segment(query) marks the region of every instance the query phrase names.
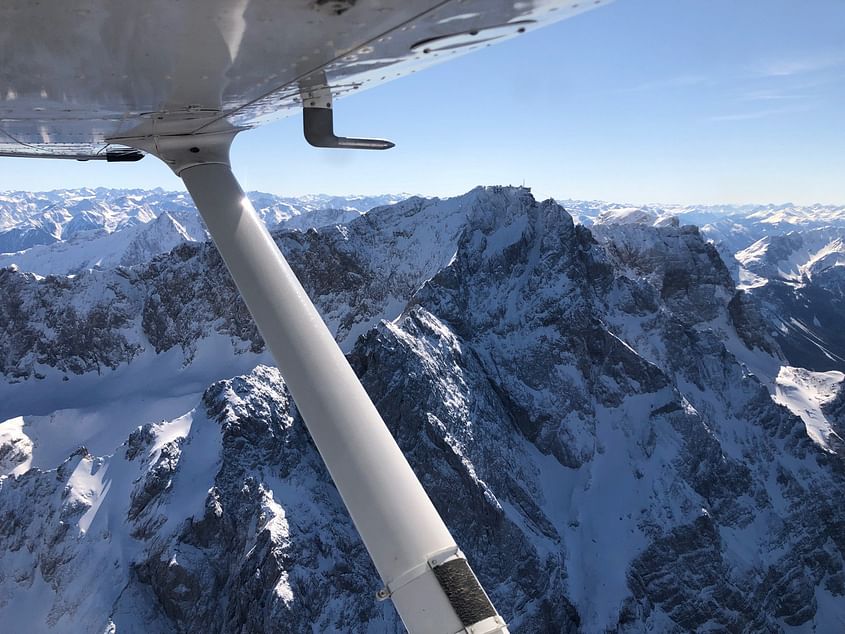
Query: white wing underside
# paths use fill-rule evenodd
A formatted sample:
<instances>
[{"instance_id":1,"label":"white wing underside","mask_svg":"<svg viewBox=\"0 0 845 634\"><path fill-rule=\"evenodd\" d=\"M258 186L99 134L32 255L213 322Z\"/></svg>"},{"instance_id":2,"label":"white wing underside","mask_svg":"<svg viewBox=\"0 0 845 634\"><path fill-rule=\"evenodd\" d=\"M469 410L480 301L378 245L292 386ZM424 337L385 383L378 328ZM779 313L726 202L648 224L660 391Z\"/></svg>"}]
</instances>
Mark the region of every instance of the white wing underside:
<instances>
[{"instance_id":1,"label":"white wing underside","mask_svg":"<svg viewBox=\"0 0 845 634\"><path fill-rule=\"evenodd\" d=\"M60 1L10 0L0 5L0 155L83 158L100 156L110 143L120 143L120 138L172 134L187 134L231 128L249 128L301 111L304 86L327 88L336 99L601 5L610 0L580 2L553 0L150 0L64 0Z\"/></svg>"}]
</instances>

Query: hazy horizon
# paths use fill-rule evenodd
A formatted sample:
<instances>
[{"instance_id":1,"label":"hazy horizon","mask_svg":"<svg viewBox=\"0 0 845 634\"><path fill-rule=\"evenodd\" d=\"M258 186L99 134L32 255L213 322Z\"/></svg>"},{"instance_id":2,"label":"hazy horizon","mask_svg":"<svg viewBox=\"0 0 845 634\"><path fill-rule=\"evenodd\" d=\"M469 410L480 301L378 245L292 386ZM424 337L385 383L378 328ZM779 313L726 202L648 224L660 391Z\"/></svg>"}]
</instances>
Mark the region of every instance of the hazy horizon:
<instances>
[{"instance_id":1,"label":"hazy horizon","mask_svg":"<svg viewBox=\"0 0 845 634\"><path fill-rule=\"evenodd\" d=\"M478 184L460 192L436 193L426 193L388 190L382 191L344 192L337 193L320 191L298 193L276 192L258 189L246 190L247 194L257 193L285 198L300 198L321 196L342 198L392 196L435 198L450 198L463 195L478 187L500 186L513 187L523 186L529 188L536 199L540 200L551 198L559 202L570 201L639 206L690 207L767 207L793 206L805 208L817 206L828 207L845 207L845 199L841 202L826 202L820 201L805 203L785 200L779 201L762 201L742 202L730 201L704 202L692 200L686 201L632 200L612 197L582 198L565 195L544 194L538 193L530 183L490 183ZM19 193L40 194L88 189L93 190L124 191L143 191L147 192L160 191L164 193L184 193L187 197L187 192L184 188L159 186L151 187L115 187L98 185L74 187L58 187L46 189L0 189L0 196Z\"/></svg>"}]
</instances>

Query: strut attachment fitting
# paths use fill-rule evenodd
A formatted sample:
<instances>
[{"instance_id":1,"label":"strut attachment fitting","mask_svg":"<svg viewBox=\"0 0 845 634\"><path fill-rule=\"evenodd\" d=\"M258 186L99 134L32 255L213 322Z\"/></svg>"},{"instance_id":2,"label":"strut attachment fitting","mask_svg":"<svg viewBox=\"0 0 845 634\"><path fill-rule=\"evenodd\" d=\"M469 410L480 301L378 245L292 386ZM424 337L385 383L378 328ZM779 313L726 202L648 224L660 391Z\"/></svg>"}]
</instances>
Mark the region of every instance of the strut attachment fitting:
<instances>
[{"instance_id":1,"label":"strut attachment fitting","mask_svg":"<svg viewBox=\"0 0 845 634\"><path fill-rule=\"evenodd\" d=\"M391 141L379 139L340 137L335 134L334 130L331 89L326 85L325 73L321 73L317 78L316 83L310 84L303 82L300 87L303 109L303 128L305 138L310 145L321 148L350 149L383 150L392 148L395 144ZM306 81L315 81L310 76Z\"/></svg>"},{"instance_id":2,"label":"strut attachment fitting","mask_svg":"<svg viewBox=\"0 0 845 634\"><path fill-rule=\"evenodd\" d=\"M138 150L131 148L119 148L121 149L109 150L105 153L106 162L135 162L144 158L144 153Z\"/></svg>"}]
</instances>

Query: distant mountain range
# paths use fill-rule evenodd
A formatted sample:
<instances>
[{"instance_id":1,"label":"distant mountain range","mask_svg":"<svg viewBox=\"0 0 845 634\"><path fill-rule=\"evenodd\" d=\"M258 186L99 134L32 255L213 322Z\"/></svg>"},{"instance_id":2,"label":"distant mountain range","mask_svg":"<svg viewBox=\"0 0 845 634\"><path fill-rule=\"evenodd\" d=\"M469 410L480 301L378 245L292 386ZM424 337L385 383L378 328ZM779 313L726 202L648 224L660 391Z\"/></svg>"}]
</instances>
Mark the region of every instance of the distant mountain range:
<instances>
[{"instance_id":1,"label":"distant mountain range","mask_svg":"<svg viewBox=\"0 0 845 634\"><path fill-rule=\"evenodd\" d=\"M161 190L137 190L79 189L39 193L9 192L0 194L0 267L15 265L23 270L43 274L69 275L88 269L140 264L186 241L205 241L208 235L187 193ZM344 197L317 195L290 198L252 191L249 198L268 226L302 230L348 222L370 209L404 199L407 195L361 196Z\"/></svg>"},{"instance_id":2,"label":"distant mountain range","mask_svg":"<svg viewBox=\"0 0 845 634\"><path fill-rule=\"evenodd\" d=\"M140 264L184 241L204 241L207 235L192 203L186 193L161 190L116 190L99 188L39 192L0 192L0 267L15 265L22 270L42 274L74 274L86 269ZM797 231L801 232L832 227L845 228L845 206L818 205L800 206L789 203L778 205L631 205L598 201L562 200L562 204L578 223L586 225L639 223L657 226L672 224L693 224L726 255L730 256L749 247L758 240ZM411 197L405 194L370 196L347 196L313 195L298 197L285 197L251 191L250 200L270 228L303 230L347 223L373 208L392 204Z\"/></svg>"},{"instance_id":3,"label":"distant mountain range","mask_svg":"<svg viewBox=\"0 0 845 634\"><path fill-rule=\"evenodd\" d=\"M845 210L829 207L644 207L573 201L537 201L526 188L487 187L453 198L378 198L369 211L350 201L291 202L253 197L285 253L494 601L517 632L836 632L845 629L845 416L842 257ZM275 368L219 257L185 199L165 192L64 193L86 213L46 211L60 227L52 242L4 257L0 285L0 630L50 632L402 632L389 602L374 602L379 581ZM64 232L78 216L100 218L94 229ZM21 226L25 212L7 205L8 231ZM19 196L33 211L50 193Z\"/></svg>"}]
</instances>

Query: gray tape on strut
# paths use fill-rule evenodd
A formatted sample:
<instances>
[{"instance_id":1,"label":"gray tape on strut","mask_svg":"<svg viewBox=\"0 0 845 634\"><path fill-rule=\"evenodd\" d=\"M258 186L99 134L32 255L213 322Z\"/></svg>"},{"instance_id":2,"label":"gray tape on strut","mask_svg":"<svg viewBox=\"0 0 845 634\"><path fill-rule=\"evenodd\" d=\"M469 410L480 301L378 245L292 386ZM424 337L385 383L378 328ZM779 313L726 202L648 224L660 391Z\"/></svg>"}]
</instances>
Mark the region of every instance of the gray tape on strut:
<instances>
[{"instance_id":1,"label":"gray tape on strut","mask_svg":"<svg viewBox=\"0 0 845 634\"><path fill-rule=\"evenodd\" d=\"M439 583L464 626L467 627L487 618L496 616L497 612L483 590L465 559L457 558L448 561L441 565L434 567L433 571Z\"/></svg>"}]
</instances>

